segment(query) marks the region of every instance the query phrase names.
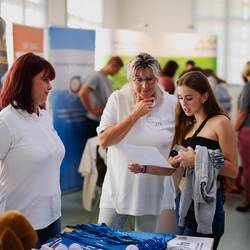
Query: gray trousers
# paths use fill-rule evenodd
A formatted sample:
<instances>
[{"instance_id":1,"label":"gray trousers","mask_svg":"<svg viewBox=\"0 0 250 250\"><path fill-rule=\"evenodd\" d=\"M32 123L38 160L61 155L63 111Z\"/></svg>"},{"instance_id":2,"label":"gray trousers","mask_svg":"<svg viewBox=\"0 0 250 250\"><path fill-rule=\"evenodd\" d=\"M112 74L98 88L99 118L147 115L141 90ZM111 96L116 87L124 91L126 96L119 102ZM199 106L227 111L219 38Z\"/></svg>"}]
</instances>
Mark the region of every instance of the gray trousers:
<instances>
[{"instance_id":1,"label":"gray trousers","mask_svg":"<svg viewBox=\"0 0 250 250\"><path fill-rule=\"evenodd\" d=\"M123 229L124 225L125 224L127 220L129 215L123 214L119 214L114 210L116 209L108 208L100 208L98 223L104 223L108 225L110 227L114 229L119 229L117 230ZM157 215L146 215L142 216L134 216L135 220L135 222L134 231L149 232L155 232L158 221L159 216Z\"/></svg>"}]
</instances>

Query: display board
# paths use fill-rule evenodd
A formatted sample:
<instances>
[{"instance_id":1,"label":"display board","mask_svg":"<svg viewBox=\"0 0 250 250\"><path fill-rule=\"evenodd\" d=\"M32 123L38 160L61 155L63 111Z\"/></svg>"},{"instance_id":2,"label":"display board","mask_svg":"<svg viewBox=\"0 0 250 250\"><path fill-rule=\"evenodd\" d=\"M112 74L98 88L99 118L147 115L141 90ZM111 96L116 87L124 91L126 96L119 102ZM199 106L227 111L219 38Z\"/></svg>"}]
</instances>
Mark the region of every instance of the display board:
<instances>
[{"instance_id":1,"label":"display board","mask_svg":"<svg viewBox=\"0 0 250 250\"><path fill-rule=\"evenodd\" d=\"M56 72L56 77L53 83L53 88L50 101L52 110L54 126L63 142L65 146L66 152L61 168L61 185L62 191L67 191L79 188L82 186L82 179L80 175L77 171L86 140L86 132L85 115L86 111L81 102L78 93L82 83L88 74L94 70L95 36L95 31L89 30L51 27L49 30L49 38L50 42L49 47L49 59L55 68Z\"/></svg>"},{"instance_id":2,"label":"display board","mask_svg":"<svg viewBox=\"0 0 250 250\"><path fill-rule=\"evenodd\" d=\"M28 26L17 24L13 24L13 44L14 56L14 60L20 56L28 52L32 52L38 55L43 56L44 52L44 29L35 27Z\"/></svg>"},{"instance_id":3,"label":"display board","mask_svg":"<svg viewBox=\"0 0 250 250\"><path fill-rule=\"evenodd\" d=\"M216 36L208 34L180 33L148 33L126 30L118 30L98 29L96 36L96 67L99 68L106 62L111 55L117 55L121 56L125 64L135 55L141 52L146 52L157 58L162 67L169 59L174 60L180 65L176 75L179 75L184 69L185 62L191 59L195 61L196 65L202 68L210 68L216 71L216 47L217 41ZM113 82L113 89L118 89L127 81L124 67L118 74L112 78Z\"/></svg>"}]
</instances>

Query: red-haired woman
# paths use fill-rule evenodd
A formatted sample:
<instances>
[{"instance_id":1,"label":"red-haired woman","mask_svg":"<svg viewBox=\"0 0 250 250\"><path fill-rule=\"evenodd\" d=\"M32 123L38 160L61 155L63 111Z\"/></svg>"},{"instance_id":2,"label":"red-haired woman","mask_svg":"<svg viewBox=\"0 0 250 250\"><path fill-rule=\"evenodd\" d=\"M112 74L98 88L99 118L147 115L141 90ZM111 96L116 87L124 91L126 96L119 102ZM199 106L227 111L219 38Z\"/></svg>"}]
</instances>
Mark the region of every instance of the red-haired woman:
<instances>
[{"instance_id":1,"label":"red-haired woman","mask_svg":"<svg viewBox=\"0 0 250 250\"><path fill-rule=\"evenodd\" d=\"M52 87L50 81L55 78L55 72L53 66L43 58L32 53L28 53L19 57L13 64L8 73L2 89L0 98L2 111L0 113L0 187L0 213L10 210L18 210L23 213L30 222L38 234L39 241L36 246L37 248L51 237L60 232L61 202L61 194L59 182L60 165L64 156L65 149L60 139L52 126L50 118L46 111L39 107L46 102L46 99Z\"/></svg>"}]
</instances>

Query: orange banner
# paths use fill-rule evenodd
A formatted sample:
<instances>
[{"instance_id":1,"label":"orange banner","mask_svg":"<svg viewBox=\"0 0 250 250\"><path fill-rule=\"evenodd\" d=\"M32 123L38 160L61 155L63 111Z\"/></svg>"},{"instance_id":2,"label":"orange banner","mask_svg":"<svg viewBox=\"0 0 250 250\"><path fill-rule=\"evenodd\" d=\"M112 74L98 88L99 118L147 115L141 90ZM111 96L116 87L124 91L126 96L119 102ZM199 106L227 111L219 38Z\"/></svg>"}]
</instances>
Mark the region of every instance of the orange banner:
<instances>
[{"instance_id":1,"label":"orange banner","mask_svg":"<svg viewBox=\"0 0 250 250\"><path fill-rule=\"evenodd\" d=\"M32 27L23 25L15 24L13 24L13 39L14 59L15 59L21 55L28 52L32 52L41 56L43 56L43 48L44 30L41 28Z\"/></svg>"}]
</instances>

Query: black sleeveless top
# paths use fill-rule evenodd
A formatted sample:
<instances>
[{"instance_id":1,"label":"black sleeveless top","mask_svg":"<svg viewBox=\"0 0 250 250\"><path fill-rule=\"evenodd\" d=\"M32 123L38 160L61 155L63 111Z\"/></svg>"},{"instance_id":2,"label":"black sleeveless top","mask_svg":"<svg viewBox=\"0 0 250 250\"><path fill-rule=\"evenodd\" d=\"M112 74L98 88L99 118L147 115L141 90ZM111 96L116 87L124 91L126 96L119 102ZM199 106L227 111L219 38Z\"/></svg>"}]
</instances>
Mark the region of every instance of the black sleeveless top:
<instances>
[{"instance_id":1,"label":"black sleeveless top","mask_svg":"<svg viewBox=\"0 0 250 250\"><path fill-rule=\"evenodd\" d=\"M209 118L211 118L211 116L208 116L200 125L196 131L195 132L193 136L188 138L184 140L183 145L185 147L189 147L189 146L195 149L196 145L204 146L208 148L209 149L215 150L216 149L220 149L220 147L219 142L211 139L206 138L201 136L197 136L197 135L202 129L205 125Z\"/></svg>"},{"instance_id":2,"label":"black sleeveless top","mask_svg":"<svg viewBox=\"0 0 250 250\"><path fill-rule=\"evenodd\" d=\"M189 146L195 149L196 145L204 146L211 150L220 149L220 147L219 142L214 140L199 136L196 135L202 130L209 118L213 117L211 116L207 116L205 120L203 121L199 127L195 132L193 136L188 138L184 140L183 145L185 147L189 147ZM223 185L224 177L220 175L218 175L217 178L217 180L221 182L221 185Z\"/></svg>"}]
</instances>

